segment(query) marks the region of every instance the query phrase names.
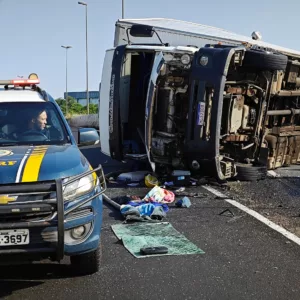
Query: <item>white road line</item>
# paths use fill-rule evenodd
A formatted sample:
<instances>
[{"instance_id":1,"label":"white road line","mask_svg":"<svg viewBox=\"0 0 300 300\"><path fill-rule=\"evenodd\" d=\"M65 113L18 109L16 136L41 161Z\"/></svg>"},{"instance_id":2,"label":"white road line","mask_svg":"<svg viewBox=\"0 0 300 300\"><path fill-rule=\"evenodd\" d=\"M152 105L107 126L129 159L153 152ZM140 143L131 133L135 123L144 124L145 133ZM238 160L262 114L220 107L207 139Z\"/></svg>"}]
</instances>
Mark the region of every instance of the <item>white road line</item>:
<instances>
[{"instance_id":1,"label":"white road line","mask_svg":"<svg viewBox=\"0 0 300 300\"><path fill-rule=\"evenodd\" d=\"M300 238L278 225L268 219L255 211L243 205L236 201L231 199L224 194L213 188L209 186L203 186L203 188L204 188L216 196L224 198L224 202L225 201L245 212L263 223L274 230L278 232L290 240L294 242L300 246Z\"/></svg>"}]
</instances>

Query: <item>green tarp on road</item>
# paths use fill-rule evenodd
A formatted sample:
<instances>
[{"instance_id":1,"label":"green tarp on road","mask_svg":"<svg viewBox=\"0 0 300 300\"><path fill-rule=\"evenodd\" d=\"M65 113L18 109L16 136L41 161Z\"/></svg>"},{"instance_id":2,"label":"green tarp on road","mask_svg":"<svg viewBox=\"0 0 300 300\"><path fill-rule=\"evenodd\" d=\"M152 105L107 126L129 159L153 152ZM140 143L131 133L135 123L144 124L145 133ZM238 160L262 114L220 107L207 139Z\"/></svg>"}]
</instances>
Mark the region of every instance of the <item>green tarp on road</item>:
<instances>
[{"instance_id":1,"label":"green tarp on road","mask_svg":"<svg viewBox=\"0 0 300 300\"><path fill-rule=\"evenodd\" d=\"M205 252L199 248L179 232L169 223L164 222L162 223L146 223L124 224L120 224L112 225L112 229L118 239L122 240L123 243L127 250L133 255L138 258L154 256L173 255L181 255L200 254L204 254ZM164 246L168 248L168 254L144 255L140 253L140 249L144 247L153 247L156 246Z\"/></svg>"}]
</instances>

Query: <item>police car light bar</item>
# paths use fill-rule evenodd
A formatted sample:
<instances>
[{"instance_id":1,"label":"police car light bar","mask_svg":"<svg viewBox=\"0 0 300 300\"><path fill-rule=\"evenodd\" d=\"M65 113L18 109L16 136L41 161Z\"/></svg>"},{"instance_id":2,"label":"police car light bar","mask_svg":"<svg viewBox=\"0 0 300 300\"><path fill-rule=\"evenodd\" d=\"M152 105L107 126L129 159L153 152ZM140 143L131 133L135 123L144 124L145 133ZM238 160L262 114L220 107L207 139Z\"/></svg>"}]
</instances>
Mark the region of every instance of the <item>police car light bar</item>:
<instances>
[{"instance_id":1,"label":"police car light bar","mask_svg":"<svg viewBox=\"0 0 300 300\"><path fill-rule=\"evenodd\" d=\"M40 82L40 80L38 79L17 79L15 80L0 80L0 85L6 85L23 86L29 86L35 84L39 84Z\"/></svg>"}]
</instances>

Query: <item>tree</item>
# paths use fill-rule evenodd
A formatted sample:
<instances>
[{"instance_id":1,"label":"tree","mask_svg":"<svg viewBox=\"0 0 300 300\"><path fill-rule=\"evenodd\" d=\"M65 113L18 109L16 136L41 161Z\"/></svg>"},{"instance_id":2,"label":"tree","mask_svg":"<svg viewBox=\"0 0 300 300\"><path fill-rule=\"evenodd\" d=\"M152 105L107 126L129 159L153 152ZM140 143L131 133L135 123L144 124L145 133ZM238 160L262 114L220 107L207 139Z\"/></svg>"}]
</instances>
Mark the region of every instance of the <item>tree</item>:
<instances>
[{"instance_id":1,"label":"tree","mask_svg":"<svg viewBox=\"0 0 300 300\"><path fill-rule=\"evenodd\" d=\"M68 115L74 115L74 114L78 115L83 114L87 114L87 106L83 106L77 102L75 98L68 96ZM66 103L65 99L59 98L55 100L56 102L60 107L64 115L66 115ZM98 106L94 104L90 104L89 109L89 113L92 114L97 114L98 112Z\"/></svg>"},{"instance_id":2,"label":"tree","mask_svg":"<svg viewBox=\"0 0 300 300\"><path fill-rule=\"evenodd\" d=\"M89 107L89 114L97 114L98 112L98 106L95 104L90 104ZM82 111L83 114L87 114L87 106L83 106Z\"/></svg>"}]
</instances>

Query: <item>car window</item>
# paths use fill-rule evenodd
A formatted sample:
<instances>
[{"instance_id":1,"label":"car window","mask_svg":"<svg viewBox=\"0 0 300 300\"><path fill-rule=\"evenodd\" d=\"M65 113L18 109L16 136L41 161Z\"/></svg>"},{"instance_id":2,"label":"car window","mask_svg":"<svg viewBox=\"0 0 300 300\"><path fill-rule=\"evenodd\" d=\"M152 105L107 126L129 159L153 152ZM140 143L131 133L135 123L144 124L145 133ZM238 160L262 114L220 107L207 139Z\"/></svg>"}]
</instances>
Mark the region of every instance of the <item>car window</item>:
<instances>
[{"instance_id":1,"label":"car window","mask_svg":"<svg viewBox=\"0 0 300 300\"><path fill-rule=\"evenodd\" d=\"M50 117L50 120L49 120L52 126L53 126L59 131L62 135L63 133L62 127L59 121L58 116L55 112L56 111L50 110L48 110L48 117Z\"/></svg>"},{"instance_id":2,"label":"car window","mask_svg":"<svg viewBox=\"0 0 300 300\"><path fill-rule=\"evenodd\" d=\"M59 144L68 142L68 136L62 119L55 105L50 102L12 102L8 103L0 103L0 145L13 144L19 145L26 144Z\"/></svg>"}]
</instances>

